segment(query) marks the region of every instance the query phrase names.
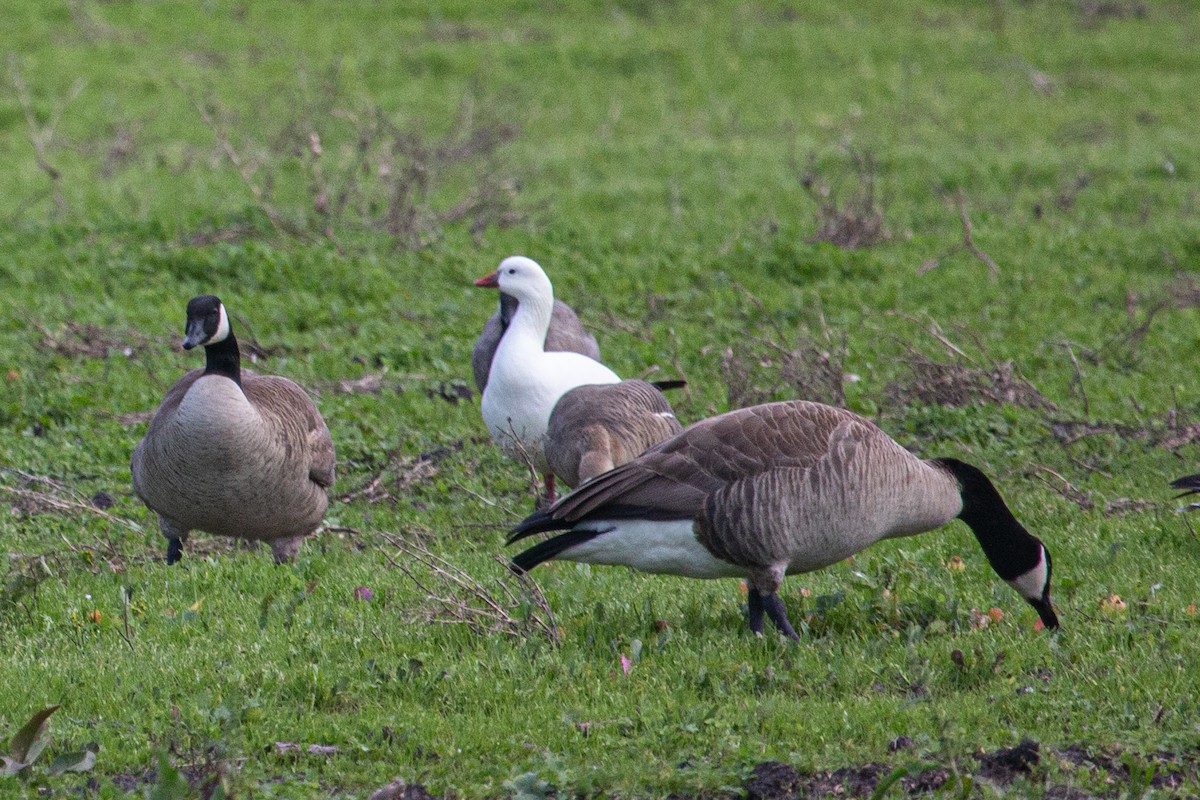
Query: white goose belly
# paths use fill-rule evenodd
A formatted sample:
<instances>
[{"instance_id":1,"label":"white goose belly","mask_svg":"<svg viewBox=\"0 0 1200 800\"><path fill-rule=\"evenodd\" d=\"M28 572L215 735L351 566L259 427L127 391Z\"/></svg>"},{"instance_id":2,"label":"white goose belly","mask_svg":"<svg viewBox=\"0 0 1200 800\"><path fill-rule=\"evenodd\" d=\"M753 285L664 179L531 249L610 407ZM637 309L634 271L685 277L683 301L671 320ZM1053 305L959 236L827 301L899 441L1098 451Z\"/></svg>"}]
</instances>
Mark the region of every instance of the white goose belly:
<instances>
[{"instance_id":1,"label":"white goose belly","mask_svg":"<svg viewBox=\"0 0 1200 800\"><path fill-rule=\"evenodd\" d=\"M696 538L692 520L651 521L647 520L622 520L612 521L596 520L580 525L578 529L605 531L594 538L568 549L557 557L561 559L596 564L628 566L643 572L699 578L748 577L749 570L713 556Z\"/></svg>"}]
</instances>

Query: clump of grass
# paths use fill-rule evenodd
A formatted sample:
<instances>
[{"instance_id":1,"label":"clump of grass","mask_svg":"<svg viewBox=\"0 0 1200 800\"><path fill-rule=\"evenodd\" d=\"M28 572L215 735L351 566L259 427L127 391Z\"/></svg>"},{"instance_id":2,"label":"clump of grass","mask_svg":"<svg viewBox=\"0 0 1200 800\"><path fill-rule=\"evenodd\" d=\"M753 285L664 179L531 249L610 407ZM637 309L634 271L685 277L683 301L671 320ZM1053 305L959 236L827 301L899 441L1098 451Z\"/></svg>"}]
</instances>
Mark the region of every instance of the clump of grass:
<instances>
[{"instance_id":1,"label":"clump of grass","mask_svg":"<svg viewBox=\"0 0 1200 800\"><path fill-rule=\"evenodd\" d=\"M778 320L768 314L755 323L748 322L747 334L725 348L720 365L729 408L739 408L779 399L805 399L837 406L845 406L845 361L848 349L846 332L829 327L821 310L815 310L814 331L803 325L792 331L785 330ZM743 293L760 309L764 307L761 300L743 288Z\"/></svg>"},{"instance_id":2,"label":"clump of grass","mask_svg":"<svg viewBox=\"0 0 1200 800\"><path fill-rule=\"evenodd\" d=\"M890 383L885 392L886 401L894 407L905 407L915 402L950 407L961 407L973 404L1010 404L1032 409L1055 411L1057 406L1024 377L1014 360L997 360L990 356L982 345L976 342L979 355L974 358L948 338L934 321L927 332L945 347L950 360L938 360L906 344L909 355L905 361L910 371L908 378Z\"/></svg>"},{"instance_id":3,"label":"clump of grass","mask_svg":"<svg viewBox=\"0 0 1200 800\"><path fill-rule=\"evenodd\" d=\"M814 203L814 232L806 239L810 242L828 242L847 249L870 247L890 239L891 234L885 223L883 203L876 193L877 166L874 154L849 147L850 166L843 165L831 177L820 170L814 156L809 155L804 171L798 170L801 186Z\"/></svg>"},{"instance_id":4,"label":"clump of grass","mask_svg":"<svg viewBox=\"0 0 1200 800\"><path fill-rule=\"evenodd\" d=\"M464 100L454 121L445 132L433 135L421 121L402 123L378 103L368 103L355 109L342 101L334 75L314 100L297 99L295 116L284 121L276 133L258 137L213 96L199 97L186 84L176 84L191 100L202 122L212 133L225 159L233 166L257 206L277 233L302 237L319 236L336 241L341 228L385 231L399 248L421 248L439 239L447 225L466 223L477 241L489 226L512 227L524 219L515 202L519 182L503 167L502 150L518 136L518 128L477 110L472 102ZM305 181L303 207L295 197L284 201L279 187L292 167L297 165Z\"/></svg>"}]
</instances>

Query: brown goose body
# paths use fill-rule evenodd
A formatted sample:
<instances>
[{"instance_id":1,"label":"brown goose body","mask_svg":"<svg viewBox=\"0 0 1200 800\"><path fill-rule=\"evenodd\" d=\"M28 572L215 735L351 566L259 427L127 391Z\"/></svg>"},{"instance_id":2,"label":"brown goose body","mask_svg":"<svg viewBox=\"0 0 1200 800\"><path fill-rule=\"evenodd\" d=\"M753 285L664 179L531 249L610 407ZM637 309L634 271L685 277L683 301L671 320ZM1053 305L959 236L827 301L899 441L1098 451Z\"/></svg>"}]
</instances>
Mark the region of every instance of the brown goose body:
<instances>
[{"instance_id":1,"label":"brown goose body","mask_svg":"<svg viewBox=\"0 0 1200 800\"><path fill-rule=\"evenodd\" d=\"M158 515L162 533L169 541L168 562L178 561L181 545L191 530L270 543L277 562L290 559L296 555L301 540L320 525L327 507L327 488L334 484L335 454L330 432L315 405L301 387L286 378L260 375L238 368L234 376L213 367L214 353L209 349L209 367L188 372L170 388L133 454L130 469L136 494ZM231 333L212 347L236 354L236 342Z\"/></svg>"},{"instance_id":2,"label":"brown goose body","mask_svg":"<svg viewBox=\"0 0 1200 800\"><path fill-rule=\"evenodd\" d=\"M562 352L574 352L599 361L600 353L596 339L584 329L577 315L571 307L559 300L555 300L544 347L545 351ZM473 374L478 390L482 394L487 384L493 359L500 341L520 302L513 296L501 293L498 310L488 319L472 351L471 362Z\"/></svg>"},{"instance_id":3,"label":"brown goose body","mask_svg":"<svg viewBox=\"0 0 1200 800\"><path fill-rule=\"evenodd\" d=\"M573 487L635 458L652 446L678 433L681 427L667 399L658 388L648 382L634 379L611 384L581 386L566 393L556 404L550 418L545 447L546 458L551 470L560 480Z\"/></svg>"},{"instance_id":4,"label":"brown goose body","mask_svg":"<svg viewBox=\"0 0 1200 800\"><path fill-rule=\"evenodd\" d=\"M801 401L768 404L726 413L694 424L635 459L582 485L546 511L536 512L515 529L510 542L540 531L567 530L516 556L513 566L524 571L550 558L629 566L644 571L704 578L740 576L750 584L750 625L758 634L764 612L789 636L795 637L776 592L786 574L811 571L837 562L882 539L919 534L959 517L970 524L994 569L1035 607L1048 628L1058 624L1049 600L1050 562L1048 550L1018 523L983 472L953 459L922 460L908 452L867 419L842 409Z\"/></svg>"}]
</instances>

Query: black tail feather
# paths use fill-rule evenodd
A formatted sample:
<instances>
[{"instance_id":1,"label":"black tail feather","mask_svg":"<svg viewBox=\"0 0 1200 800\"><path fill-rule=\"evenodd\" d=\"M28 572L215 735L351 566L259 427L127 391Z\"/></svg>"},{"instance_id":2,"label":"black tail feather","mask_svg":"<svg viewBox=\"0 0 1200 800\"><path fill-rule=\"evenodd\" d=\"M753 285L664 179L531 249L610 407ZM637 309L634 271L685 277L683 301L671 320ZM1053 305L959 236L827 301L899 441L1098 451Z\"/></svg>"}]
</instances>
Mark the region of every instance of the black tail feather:
<instances>
[{"instance_id":1,"label":"black tail feather","mask_svg":"<svg viewBox=\"0 0 1200 800\"><path fill-rule=\"evenodd\" d=\"M574 523L556 519L551 516L550 509L537 510L512 529L506 543L510 545L519 540L538 533L570 528Z\"/></svg>"},{"instance_id":2,"label":"black tail feather","mask_svg":"<svg viewBox=\"0 0 1200 800\"><path fill-rule=\"evenodd\" d=\"M651 385L660 391L667 391L687 387L687 380L675 379L673 380L666 380L650 381Z\"/></svg>"},{"instance_id":3,"label":"black tail feather","mask_svg":"<svg viewBox=\"0 0 1200 800\"><path fill-rule=\"evenodd\" d=\"M576 545L588 541L603 532L594 530L571 530L539 543L514 557L511 562L512 570L520 572L528 572L541 563L554 558L564 551Z\"/></svg>"},{"instance_id":4,"label":"black tail feather","mask_svg":"<svg viewBox=\"0 0 1200 800\"><path fill-rule=\"evenodd\" d=\"M1200 473L1179 478L1169 485L1176 489L1184 490L1178 497L1183 497L1200 492Z\"/></svg>"}]
</instances>

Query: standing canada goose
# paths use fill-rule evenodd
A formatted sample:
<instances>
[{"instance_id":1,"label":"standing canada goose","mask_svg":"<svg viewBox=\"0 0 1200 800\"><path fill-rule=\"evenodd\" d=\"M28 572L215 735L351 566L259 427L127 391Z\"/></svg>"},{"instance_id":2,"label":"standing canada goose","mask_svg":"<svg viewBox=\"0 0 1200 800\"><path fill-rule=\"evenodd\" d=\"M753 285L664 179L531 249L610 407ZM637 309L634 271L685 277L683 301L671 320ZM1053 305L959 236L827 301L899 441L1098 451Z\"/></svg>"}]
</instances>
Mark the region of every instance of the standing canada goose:
<instances>
[{"instance_id":1,"label":"standing canada goose","mask_svg":"<svg viewBox=\"0 0 1200 800\"><path fill-rule=\"evenodd\" d=\"M188 303L184 349L205 346L206 368L189 371L170 388L132 456L131 469L135 493L158 515L161 532L168 539L167 564L173 564L182 557L182 544L193 529L220 535L269 542L277 563L293 559L303 538L319 526L327 507L326 489L334 483L335 457L331 436L319 412L304 390L290 380L241 370L239 351L225 308L216 296L197 296Z\"/></svg>"},{"instance_id":2,"label":"standing canada goose","mask_svg":"<svg viewBox=\"0 0 1200 800\"><path fill-rule=\"evenodd\" d=\"M613 384L580 386L564 394L555 406L550 418L545 447L547 460L552 473L571 487L633 459L650 447L679 432L681 427L667 399L654 384L635 379Z\"/></svg>"},{"instance_id":3,"label":"standing canada goose","mask_svg":"<svg viewBox=\"0 0 1200 800\"><path fill-rule=\"evenodd\" d=\"M1050 600L1051 558L1048 549L1016 520L989 479L977 468L951 458L921 460L907 451L869 421L849 411L811 402L791 401L749 407L697 422L637 458L586 483L548 509L534 513L513 530L510 543L542 531L567 530L515 556L513 568L524 572L553 558L599 564L626 565L642 571L700 578L741 577L748 582L749 625L759 635L764 612L786 636L798 639L777 593L785 574L809 572L836 563L882 539L912 535L933 529L957 517L972 529L993 569L1034 607L1046 628L1059 626Z\"/></svg>"},{"instance_id":4,"label":"standing canada goose","mask_svg":"<svg viewBox=\"0 0 1200 800\"><path fill-rule=\"evenodd\" d=\"M554 301L551 282L538 264L527 257L513 256L503 260L495 271L475 281L475 286L495 288L517 300L518 306L497 347L486 386L482 394L482 415L494 441L509 455L519 460L529 459L537 470L545 476L547 497L554 497L554 483L544 451L544 442L552 409L565 392L582 385L616 383L621 380L614 372L596 360L574 352L549 352L544 349Z\"/></svg>"},{"instance_id":5,"label":"standing canada goose","mask_svg":"<svg viewBox=\"0 0 1200 800\"><path fill-rule=\"evenodd\" d=\"M600 357L599 347L595 338L585 330L573 309L562 301L555 299L550 323L544 344L545 351L574 352L599 361ZM472 351L471 364L478 391L482 394L486 386L491 366L498 344L518 307L517 298L501 293L498 309L487 321Z\"/></svg>"}]
</instances>

